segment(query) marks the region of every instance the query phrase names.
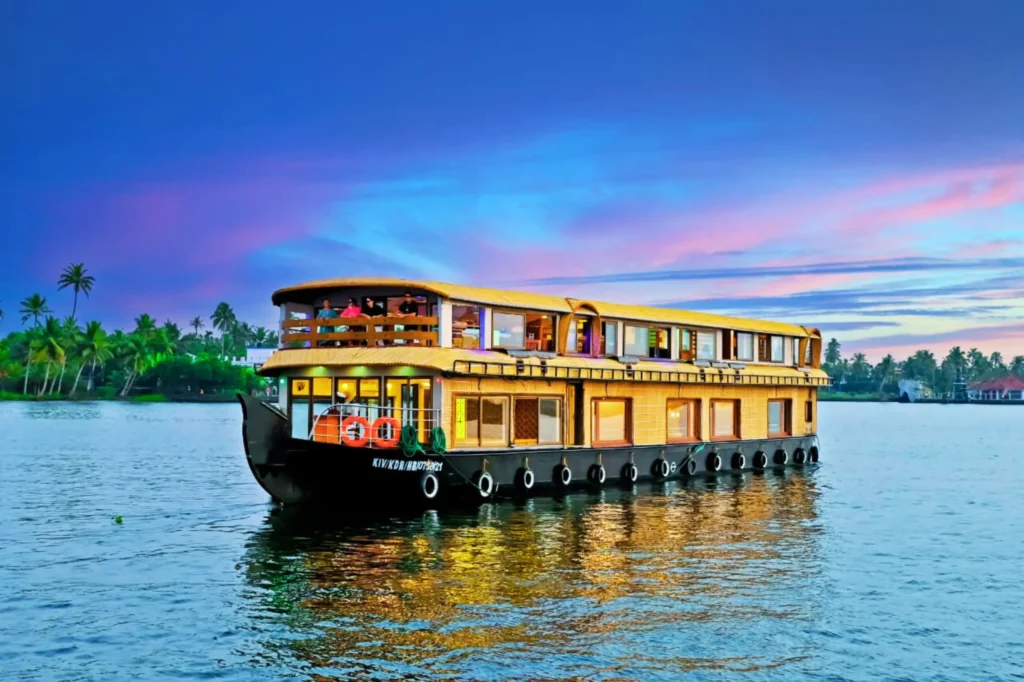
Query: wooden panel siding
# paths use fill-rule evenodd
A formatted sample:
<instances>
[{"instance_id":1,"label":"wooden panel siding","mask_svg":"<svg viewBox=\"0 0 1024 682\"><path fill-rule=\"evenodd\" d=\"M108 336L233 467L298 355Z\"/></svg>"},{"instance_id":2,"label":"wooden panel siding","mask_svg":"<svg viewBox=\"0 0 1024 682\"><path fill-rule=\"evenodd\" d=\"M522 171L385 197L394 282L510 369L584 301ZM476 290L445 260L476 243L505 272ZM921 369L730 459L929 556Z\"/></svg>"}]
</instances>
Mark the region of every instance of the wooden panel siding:
<instances>
[{"instance_id":1,"label":"wooden panel siding","mask_svg":"<svg viewBox=\"0 0 1024 682\"><path fill-rule=\"evenodd\" d=\"M679 398L699 400L701 409L696 421L704 441L710 439L711 428L709 404L712 399L741 400L741 435L744 440L768 438L768 400L773 399L791 400L794 405L810 401L816 405L817 393L815 388L788 386L742 386L722 384L706 385L647 383L640 385L622 382L584 381L584 408L582 416L586 445L590 445L592 408L591 401L595 398L632 398L632 424L634 445L665 444L667 429L667 400ZM491 377L451 377L444 380L444 424L452 424L452 395L478 394L540 396L564 397L562 423L564 442L572 442L568 431L572 403L568 398L568 388L564 381ZM810 422L793 419L792 428L794 437L816 432L817 410L815 406Z\"/></svg>"}]
</instances>

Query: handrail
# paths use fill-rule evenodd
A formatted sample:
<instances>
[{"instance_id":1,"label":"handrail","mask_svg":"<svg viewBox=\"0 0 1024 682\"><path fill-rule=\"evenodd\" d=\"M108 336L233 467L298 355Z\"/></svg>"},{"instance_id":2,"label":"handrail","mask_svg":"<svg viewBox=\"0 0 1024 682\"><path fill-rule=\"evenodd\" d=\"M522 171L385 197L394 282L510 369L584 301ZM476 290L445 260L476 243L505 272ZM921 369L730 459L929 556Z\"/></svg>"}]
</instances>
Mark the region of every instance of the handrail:
<instances>
[{"instance_id":1,"label":"handrail","mask_svg":"<svg viewBox=\"0 0 1024 682\"><path fill-rule=\"evenodd\" d=\"M285 320L281 322L280 348L349 345L415 344L432 346L439 344L438 317L426 317L407 315L396 316L315 318Z\"/></svg>"}]
</instances>

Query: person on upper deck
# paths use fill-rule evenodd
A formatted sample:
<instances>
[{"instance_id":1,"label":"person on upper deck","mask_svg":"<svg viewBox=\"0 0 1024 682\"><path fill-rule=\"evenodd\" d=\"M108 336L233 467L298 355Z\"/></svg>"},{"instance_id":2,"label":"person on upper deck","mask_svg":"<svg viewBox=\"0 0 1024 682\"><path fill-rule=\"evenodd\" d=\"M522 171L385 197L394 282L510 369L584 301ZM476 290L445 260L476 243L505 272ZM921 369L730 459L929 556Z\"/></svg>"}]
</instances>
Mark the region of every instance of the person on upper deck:
<instances>
[{"instance_id":1,"label":"person on upper deck","mask_svg":"<svg viewBox=\"0 0 1024 682\"><path fill-rule=\"evenodd\" d=\"M329 319L336 318L339 316L338 311L331 307L329 299L325 298L323 302L323 307L318 311L317 316L318 319ZM322 334L325 333L331 333L337 331L337 327L319 327L318 332ZM317 345L329 345L329 342L320 341Z\"/></svg>"},{"instance_id":2,"label":"person on upper deck","mask_svg":"<svg viewBox=\"0 0 1024 682\"><path fill-rule=\"evenodd\" d=\"M383 309L376 303L372 297L366 296L364 300L362 309L363 315L370 317L377 317L383 315Z\"/></svg>"},{"instance_id":3,"label":"person on upper deck","mask_svg":"<svg viewBox=\"0 0 1024 682\"><path fill-rule=\"evenodd\" d=\"M362 315L362 311L355 298L349 298L347 307L342 311L341 316L342 318L358 317Z\"/></svg>"},{"instance_id":4,"label":"person on upper deck","mask_svg":"<svg viewBox=\"0 0 1024 682\"><path fill-rule=\"evenodd\" d=\"M403 302L399 306L399 311L402 315L413 316L418 316L419 305L415 300L411 292L407 291L404 294Z\"/></svg>"}]
</instances>

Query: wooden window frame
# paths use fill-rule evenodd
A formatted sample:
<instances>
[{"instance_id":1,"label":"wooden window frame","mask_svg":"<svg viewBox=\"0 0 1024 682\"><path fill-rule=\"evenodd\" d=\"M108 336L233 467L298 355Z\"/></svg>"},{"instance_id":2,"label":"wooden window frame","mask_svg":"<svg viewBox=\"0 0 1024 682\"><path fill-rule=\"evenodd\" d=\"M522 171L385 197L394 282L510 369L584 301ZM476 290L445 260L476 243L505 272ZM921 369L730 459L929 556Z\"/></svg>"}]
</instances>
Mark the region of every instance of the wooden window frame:
<instances>
[{"instance_id":1,"label":"wooden window frame","mask_svg":"<svg viewBox=\"0 0 1024 682\"><path fill-rule=\"evenodd\" d=\"M689 398L670 398L666 400L666 443L691 443L700 441L700 435L702 418L701 409L701 400ZM684 403L689 405L689 435L683 438L673 438L669 436L668 412L672 409L674 403L679 404Z\"/></svg>"},{"instance_id":2,"label":"wooden window frame","mask_svg":"<svg viewBox=\"0 0 1024 682\"><path fill-rule=\"evenodd\" d=\"M647 358L654 360L667 360L672 358L672 345L673 327L669 326L648 326L647 329ZM659 331L665 332L668 346L665 350L668 356L662 357L656 355L652 355L652 352L659 352L663 349L650 345L650 336L652 331L654 331L656 343Z\"/></svg>"},{"instance_id":3,"label":"wooden window frame","mask_svg":"<svg viewBox=\"0 0 1024 682\"><path fill-rule=\"evenodd\" d=\"M710 402L710 414L711 436L710 440L715 441L732 441L741 439L741 427L742 401L739 399L712 399ZM733 423L733 433L725 436L720 436L716 435L715 420L715 406L719 403L730 403L734 406Z\"/></svg>"},{"instance_id":4,"label":"wooden window frame","mask_svg":"<svg viewBox=\"0 0 1024 682\"><path fill-rule=\"evenodd\" d=\"M695 360L696 350L695 352L696 340L696 331L686 328L679 328L680 336L679 361L691 361Z\"/></svg>"},{"instance_id":5,"label":"wooden window frame","mask_svg":"<svg viewBox=\"0 0 1024 682\"><path fill-rule=\"evenodd\" d=\"M805 419L805 423L809 424L814 422L814 402L811 400L806 400L805 403L805 410L804 415Z\"/></svg>"},{"instance_id":6,"label":"wooden window frame","mask_svg":"<svg viewBox=\"0 0 1024 682\"><path fill-rule=\"evenodd\" d=\"M513 396L509 394L489 394L457 393L452 395L451 411L452 441L453 448L475 448L482 449L496 447L506 448L510 446L512 435L512 418L511 409ZM505 442L492 441L484 442L482 435L478 435L476 445L458 441L456 423L457 412L456 405L459 398L469 400L474 399L479 402L486 399L504 400L506 404L504 412L506 429ZM480 425L477 430L482 434L482 420L483 410L481 405L479 409L480 419Z\"/></svg>"},{"instance_id":7,"label":"wooden window frame","mask_svg":"<svg viewBox=\"0 0 1024 682\"><path fill-rule=\"evenodd\" d=\"M619 398L592 398L591 403L591 447L627 446L633 444L633 411L632 398ZM596 418L598 410L598 405L603 402L620 402L625 403L625 440L613 441L606 441L600 440L599 420Z\"/></svg>"},{"instance_id":8,"label":"wooden window frame","mask_svg":"<svg viewBox=\"0 0 1024 682\"><path fill-rule=\"evenodd\" d=\"M599 357L617 357L623 354L621 351L623 344L623 340L619 332L619 325L618 321L602 319L602 323L601 336L599 346ZM607 352L607 336L605 327L610 327L614 329L615 343L615 347L611 353Z\"/></svg>"},{"instance_id":9,"label":"wooden window frame","mask_svg":"<svg viewBox=\"0 0 1024 682\"><path fill-rule=\"evenodd\" d=\"M564 398L559 395L529 394L531 395L518 395L512 396L512 402L510 407L511 427L511 442L518 447L541 446L545 447L562 445L564 441L565 419ZM538 413L538 438L536 442L529 440L519 440L515 432L515 403L521 400L536 400ZM557 441L543 442L539 441L540 400L551 400L557 402L559 407L559 435Z\"/></svg>"},{"instance_id":10,"label":"wooden window frame","mask_svg":"<svg viewBox=\"0 0 1024 682\"><path fill-rule=\"evenodd\" d=\"M793 429L792 426L792 400L788 399L768 399L768 426L770 429L770 415L772 404L778 402L781 406L781 411L780 428L783 430L776 432L768 432L768 437L787 437L792 436Z\"/></svg>"}]
</instances>

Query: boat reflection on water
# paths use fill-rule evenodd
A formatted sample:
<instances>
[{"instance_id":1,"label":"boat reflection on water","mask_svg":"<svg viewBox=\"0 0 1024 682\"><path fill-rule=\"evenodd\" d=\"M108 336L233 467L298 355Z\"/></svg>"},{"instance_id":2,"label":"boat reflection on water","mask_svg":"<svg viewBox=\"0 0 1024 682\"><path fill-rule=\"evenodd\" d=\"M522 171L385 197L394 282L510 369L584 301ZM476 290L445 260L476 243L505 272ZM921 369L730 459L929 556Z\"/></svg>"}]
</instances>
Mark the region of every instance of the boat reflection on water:
<instances>
[{"instance_id":1,"label":"boat reflection on water","mask_svg":"<svg viewBox=\"0 0 1024 682\"><path fill-rule=\"evenodd\" d=\"M797 662L810 654L797 633L802 621L815 619L820 566L814 471L741 476L628 491L605 489L599 493L489 505L465 512L422 512L408 516L349 521L278 511L250 541L242 568L255 589L253 627L263 631L266 650L254 664L276 666L324 680L369 675L400 678L452 677L644 676L701 669L757 670Z\"/></svg>"}]
</instances>

